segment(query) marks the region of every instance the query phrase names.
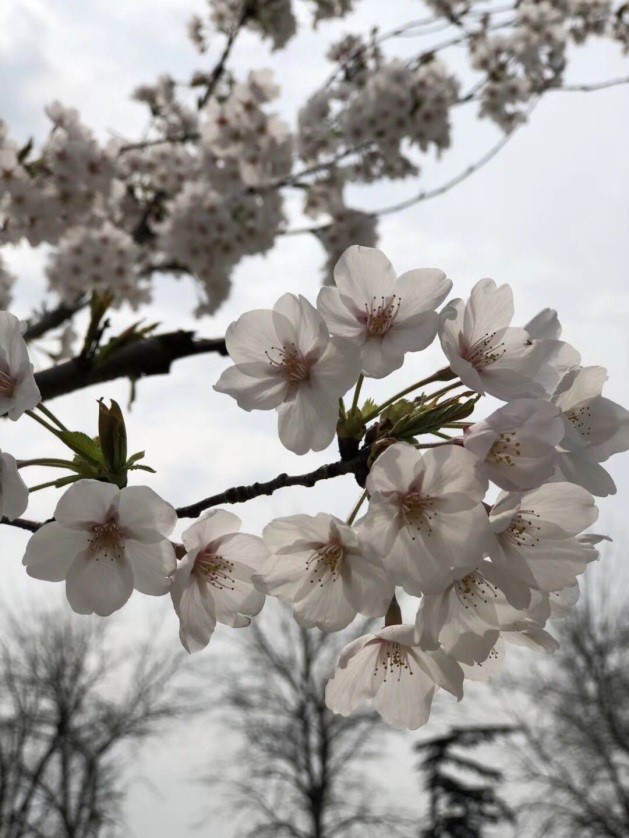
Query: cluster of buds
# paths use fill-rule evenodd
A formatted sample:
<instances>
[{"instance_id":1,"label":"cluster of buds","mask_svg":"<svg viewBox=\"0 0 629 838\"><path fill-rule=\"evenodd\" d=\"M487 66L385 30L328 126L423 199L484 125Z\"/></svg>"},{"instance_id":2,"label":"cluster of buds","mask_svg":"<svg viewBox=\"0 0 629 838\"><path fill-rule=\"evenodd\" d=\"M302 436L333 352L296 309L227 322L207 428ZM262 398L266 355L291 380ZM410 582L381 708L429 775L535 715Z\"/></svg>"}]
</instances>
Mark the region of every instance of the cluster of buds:
<instances>
[{"instance_id":1,"label":"cluster of buds","mask_svg":"<svg viewBox=\"0 0 629 838\"><path fill-rule=\"evenodd\" d=\"M100 405L99 438L48 428L76 452L72 475L54 484L73 483L57 503L53 521L40 527L27 544L24 562L31 577L65 582L69 602L78 613L110 614L125 603L134 588L151 596L170 592L179 621L181 642L190 653L208 645L217 621L236 628L248 625L270 595L290 604L299 625L329 632L345 628L360 614L383 619L383 628L346 646L325 694L329 708L346 716L366 700L395 728L416 728L427 721L434 693L439 687L461 699L464 679L486 680L500 668L505 641L553 652L556 642L546 629L548 619L564 615L578 597L578 578L598 555L596 544L607 536L585 532L599 517L595 499L615 492L614 482L602 464L613 454L629 449L629 412L603 396L604 368L582 366L579 351L562 340L556 312L545 309L523 327L511 326L514 313L512 289L485 278L475 285L468 300L452 299L440 310L453 285L440 269L416 269L397 277L388 258L376 249L352 245L334 268L335 286L320 289L316 307L303 297L285 293L272 309L246 312L226 331L226 346L232 361L214 388L233 397L243 410L276 410L281 444L296 454L324 450L335 440L362 493L346 521L332 510L275 519L258 535L240 533L240 518L224 509L212 509L183 533L181 545L170 541L178 513L148 487L127 485L128 471L138 468L143 452L129 457L121 409ZM2 411L15 420L39 401L17 320L5 312L1 323ZM447 364L379 404L360 397L366 378L383 379L403 366L406 354L425 350L438 336ZM2 454L2 503L5 516L21 515L29 499L13 458ZM473 413L484 394L506 403L476 421ZM415 617L404 624L400 604ZM354 387L351 403L343 398Z\"/></svg>"}]
</instances>

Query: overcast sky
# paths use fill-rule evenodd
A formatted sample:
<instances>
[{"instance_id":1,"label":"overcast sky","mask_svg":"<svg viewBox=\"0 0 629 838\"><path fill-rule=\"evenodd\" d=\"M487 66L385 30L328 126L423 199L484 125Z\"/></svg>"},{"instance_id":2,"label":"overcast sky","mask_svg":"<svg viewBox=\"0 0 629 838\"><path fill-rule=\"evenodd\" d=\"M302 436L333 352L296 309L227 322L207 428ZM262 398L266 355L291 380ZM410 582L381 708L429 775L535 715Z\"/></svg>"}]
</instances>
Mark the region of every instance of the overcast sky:
<instances>
[{"instance_id":1,"label":"overcast sky","mask_svg":"<svg viewBox=\"0 0 629 838\"><path fill-rule=\"evenodd\" d=\"M629 159L627 155L629 88L619 87L594 94L552 93L539 105L530 122L490 165L444 196L382 220L380 245L398 271L427 266L443 268L454 281L454 295L464 297L479 278L487 276L512 285L516 300L516 322L521 325L544 306L558 309L566 338L581 351L584 364L601 364L610 369L606 395L629 405L628 325L629 321L628 229ZM90 0L1 0L0 11L0 115L18 140L44 132L43 106L56 98L76 108L102 139L115 134L134 136L144 127L145 111L127 98L133 87L165 71L184 79L200 61L186 40L185 23L204 3L191 0ZM232 400L211 390L226 362L218 357L203 356L177 363L172 376L139 382L137 401L128 419L130 447L147 450L147 462L158 470L150 485L174 505L188 503L233 485L269 478L281 471L300 472L335 458L334 451L300 458L282 449L275 432L275 414L241 412ZM192 282L167 280L158 288L149 315L167 329L190 325L206 336L220 336L228 323L250 308L271 307L283 291L301 292L315 300L325 255L311 238L283 238L267 257L248 258L236 270L233 296L215 317L193 322L190 313L196 301ZM220 746L215 729L194 727L151 749L143 769L150 784L133 787L129 815L135 835L187 835L203 804L204 792L187 778L195 770L196 754ZM274 66L282 86L281 113L293 121L297 104L326 77L325 48L342 31L367 31L376 22L384 29L417 16L419 4L410 0L362 0L354 19L305 32L287 50L273 55L252 36L243 37L234 53L234 68ZM362 207L380 207L442 182L479 157L498 137L491 127L479 126L471 109L457 117L451 150L438 165L428 160L421 181L356 190L355 202ZM271 518L303 511L327 510L343 517L353 505L358 491L348 477L310 489L285 490L237 508L247 531L258 533ZM58 588L26 578L20 565L25 537L7 528L2 531L3 587L11 601L59 594ZM14 312L26 316L44 294L43 252L20 247L4 250L7 260L19 277ZM99 395L127 402L129 385L117 382L56 401L54 408L66 422L93 434ZM571 82L594 81L629 74L629 61L604 44L576 52L568 77ZM628 460L620 455L610 466L619 495L602 501L599 528L622 540L629 482ZM53 452L46 436L23 420L17 425L3 422L1 447L23 458ZM436 367L442 358L435 345L386 382L387 393ZM124 618L136 622L165 604L134 595ZM57 496L43 492L32 499L29 517L49 516ZM412 800L414 779L398 772L401 800ZM215 821L200 833L232 838L228 827ZM396 42L394 50L406 55L414 46L408 41ZM403 743L396 754L396 764L409 765ZM370 382L363 395L384 393ZM209 64L220 48L219 39L205 60ZM131 313L123 310L118 322L130 322ZM164 616L176 635L174 615Z\"/></svg>"}]
</instances>

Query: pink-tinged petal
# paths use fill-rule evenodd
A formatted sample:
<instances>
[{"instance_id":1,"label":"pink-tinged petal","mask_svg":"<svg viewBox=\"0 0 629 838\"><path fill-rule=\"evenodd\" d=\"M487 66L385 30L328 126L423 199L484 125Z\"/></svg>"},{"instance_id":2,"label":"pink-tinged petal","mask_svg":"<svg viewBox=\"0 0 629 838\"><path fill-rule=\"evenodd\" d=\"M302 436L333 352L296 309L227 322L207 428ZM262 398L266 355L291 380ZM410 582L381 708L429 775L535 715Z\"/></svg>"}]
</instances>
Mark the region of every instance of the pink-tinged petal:
<instances>
[{"instance_id":1,"label":"pink-tinged petal","mask_svg":"<svg viewBox=\"0 0 629 838\"><path fill-rule=\"evenodd\" d=\"M390 549L400 529L401 524L398 518L397 503L392 504L389 500L378 493L374 493L371 497L368 512L356 525L362 541L367 541L379 556L385 566L389 568L389 557Z\"/></svg>"},{"instance_id":2,"label":"pink-tinged petal","mask_svg":"<svg viewBox=\"0 0 629 838\"><path fill-rule=\"evenodd\" d=\"M299 319L297 325L297 344L302 353L306 356L310 354L319 358L324 352L329 342L329 334L327 325L321 313L304 297L300 295L298 299L299 303Z\"/></svg>"},{"instance_id":3,"label":"pink-tinged petal","mask_svg":"<svg viewBox=\"0 0 629 838\"><path fill-rule=\"evenodd\" d=\"M370 616L383 616L386 612L394 594L394 586L381 562L370 552L363 552L359 554L348 554L344 560L341 574L343 585L344 595L355 611Z\"/></svg>"},{"instance_id":4,"label":"pink-tinged petal","mask_svg":"<svg viewBox=\"0 0 629 838\"><path fill-rule=\"evenodd\" d=\"M190 581L191 573L194 568L195 562L198 552L198 548L194 548L178 561L170 591L171 598L176 612L178 612L183 593Z\"/></svg>"},{"instance_id":5,"label":"pink-tinged petal","mask_svg":"<svg viewBox=\"0 0 629 838\"><path fill-rule=\"evenodd\" d=\"M55 521L44 525L32 535L28 542L23 560L23 564L27 566L27 574L31 577L47 581L57 582L65 579L74 561L87 547L87 537L85 533L80 531L69 529Z\"/></svg>"},{"instance_id":6,"label":"pink-tinged petal","mask_svg":"<svg viewBox=\"0 0 629 838\"><path fill-rule=\"evenodd\" d=\"M161 542L147 544L139 541L131 540L125 540L125 551L133 572L134 587L143 594L158 596L163 595L169 592L177 565L174 549L172 544L164 538Z\"/></svg>"},{"instance_id":7,"label":"pink-tinged petal","mask_svg":"<svg viewBox=\"0 0 629 838\"><path fill-rule=\"evenodd\" d=\"M187 550L194 548L203 549L219 539L239 531L241 524L241 519L234 513L220 509L214 509L204 514L200 519L185 530L182 535L182 540Z\"/></svg>"},{"instance_id":8,"label":"pink-tinged petal","mask_svg":"<svg viewBox=\"0 0 629 838\"><path fill-rule=\"evenodd\" d=\"M291 602L295 599L297 592L303 584L307 569L307 561L312 553L292 553L279 556L272 555L262 567L258 573L253 574L252 581L256 588L263 593L278 597L283 600Z\"/></svg>"},{"instance_id":9,"label":"pink-tinged petal","mask_svg":"<svg viewBox=\"0 0 629 838\"><path fill-rule=\"evenodd\" d=\"M485 337L509 326L514 314L513 294L509 285L505 284L498 287L492 279L481 279L473 288L468 302L465 308L463 327L468 343L473 344Z\"/></svg>"},{"instance_id":10,"label":"pink-tinged petal","mask_svg":"<svg viewBox=\"0 0 629 838\"><path fill-rule=\"evenodd\" d=\"M239 407L249 412L254 409L269 410L277 407L285 400L288 390L288 383L284 377L276 373L269 361L247 364L242 367L234 366L227 368L221 375L218 381L212 388L218 392L229 395L236 400ZM244 370L249 371L253 374L248 374Z\"/></svg>"},{"instance_id":11,"label":"pink-tinged petal","mask_svg":"<svg viewBox=\"0 0 629 838\"><path fill-rule=\"evenodd\" d=\"M507 641L515 645L519 645L537 651L543 651L548 654L552 654L559 649L560 645L550 634L540 627L533 626L524 632L506 632L502 633L502 637Z\"/></svg>"},{"instance_id":12,"label":"pink-tinged petal","mask_svg":"<svg viewBox=\"0 0 629 838\"><path fill-rule=\"evenodd\" d=\"M440 635L448 619L449 613L449 603L450 589L447 589L436 595L423 595L416 617L414 640L423 649L427 651L433 651L440 648Z\"/></svg>"},{"instance_id":13,"label":"pink-tinged petal","mask_svg":"<svg viewBox=\"0 0 629 838\"><path fill-rule=\"evenodd\" d=\"M267 525L263 531L263 538L269 550L274 553L284 552L284 548L290 548L288 552L292 552L292 546L297 542L304 543L299 549L306 549L306 544L324 544L330 537L330 522L333 517L321 512L315 516L299 514L276 519Z\"/></svg>"},{"instance_id":14,"label":"pink-tinged petal","mask_svg":"<svg viewBox=\"0 0 629 838\"><path fill-rule=\"evenodd\" d=\"M553 396L553 401L562 411L566 411L575 406L600 396L604 385L608 377L606 368L598 366L589 366L568 372L560 382Z\"/></svg>"},{"instance_id":15,"label":"pink-tinged petal","mask_svg":"<svg viewBox=\"0 0 629 838\"><path fill-rule=\"evenodd\" d=\"M403 365L404 357L403 353L397 353L394 351L388 352L384 350L384 345L383 338L377 336L375 337L369 337L362 346L360 355L363 375L372 378L380 379L385 377Z\"/></svg>"},{"instance_id":16,"label":"pink-tinged petal","mask_svg":"<svg viewBox=\"0 0 629 838\"><path fill-rule=\"evenodd\" d=\"M29 494L28 489L18 470L15 458L10 454L0 452L0 515L3 515L10 521L22 515L28 506Z\"/></svg>"},{"instance_id":17,"label":"pink-tinged petal","mask_svg":"<svg viewBox=\"0 0 629 838\"><path fill-rule=\"evenodd\" d=\"M489 521L492 532L498 534L504 531L511 523L520 510L522 495L519 493L510 493L502 491L499 495L489 513Z\"/></svg>"},{"instance_id":18,"label":"pink-tinged petal","mask_svg":"<svg viewBox=\"0 0 629 838\"><path fill-rule=\"evenodd\" d=\"M396 443L389 447L378 457L371 470L367 482L367 487L370 493L379 492L406 492L411 486L425 471L425 461L420 453L413 446L406 443Z\"/></svg>"},{"instance_id":19,"label":"pink-tinged petal","mask_svg":"<svg viewBox=\"0 0 629 838\"><path fill-rule=\"evenodd\" d=\"M120 495L120 489L114 485L90 479L82 479L71 485L57 503L54 516L57 522L72 529L88 529L95 523L101 523L105 521L110 511L117 508Z\"/></svg>"},{"instance_id":20,"label":"pink-tinged petal","mask_svg":"<svg viewBox=\"0 0 629 838\"><path fill-rule=\"evenodd\" d=\"M66 594L70 605L74 611L80 614L88 614L95 613L100 616L108 616L123 607L133 592L133 573L130 564L126 558L110 559L100 559L85 551L75 559L66 576Z\"/></svg>"},{"instance_id":21,"label":"pink-tinged petal","mask_svg":"<svg viewBox=\"0 0 629 838\"><path fill-rule=\"evenodd\" d=\"M249 569L242 565L236 565L229 584L218 586L207 585L213 596L216 620L233 628L247 627L251 621L251 617L257 615L263 607L265 600L264 594L253 586L251 581L252 575ZM248 579L239 578L247 575Z\"/></svg>"},{"instance_id":22,"label":"pink-tinged petal","mask_svg":"<svg viewBox=\"0 0 629 838\"><path fill-rule=\"evenodd\" d=\"M362 308L364 304L369 304L374 298L387 297L395 292L396 274L390 262L384 254L378 249L355 245L348 248L343 254L334 268L334 279L341 294L351 298Z\"/></svg>"},{"instance_id":23,"label":"pink-tinged petal","mask_svg":"<svg viewBox=\"0 0 629 838\"><path fill-rule=\"evenodd\" d=\"M577 577L585 571L589 562L598 557L596 552L579 543L575 538L542 542L533 548L522 548L519 553L526 563L534 579L535 587L542 591L548 592L560 590L577 584Z\"/></svg>"},{"instance_id":24,"label":"pink-tinged petal","mask_svg":"<svg viewBox=\"0 0 629 838\"><path fill-rule=\"evenodd\" d=\"M393 327L382 337L382 349L387 355L394 357L410 352L420 351L428 347L436 337L439 318L436 312L428 311L403 320L396 320Z\"/></svg>"},{"instance_id":25,"label":"pink-tinged petal","mask_svg":"<svg viewBox=\"0 0 629 838\"><path fill-rule=\"evenodd\" d=\"M589 406L591 432L589 439L589 452L593 458L600 462L606 461L611 455L629 450L629 412L620 405L603 397L592 399Z\"/></svg>"},{"instance_id":26,"label":"pink-tinged petal","mask_svg":"<svg viewBox=\"0 0 629 838\"><path fill-rule=\"evenodd\" d=\"M253 310L244 314L228 327L225 338L228 352L234 363L239 365L254 362L265 361L267 352L273 347L277 347L279 342L273 312L269 310Z\"/></svg>"},{"instance_id":27,"label":"pink-tinged petal","mask_svg":"<svg viewBox=\"0 0 629 838\"><path fill-rule=\"evenodd\" d=\"M206 586L194 574L190 579L182 594L179 607L180 630L179 635L182 645L191 654L200 651L208 645L216 625L216 620L214 614L214 601Z\"/></svg>"},{"instance_id":28,"label":"pink-tinged petal","mask_svg":"<svg viewBox=\"0 0 629 838\"><path fill-rule=\"evenodd\" d=\"M326 398L319 390L309 386L307 381L296 390L292 399L283 403L278 409L278 431L281 442L289 450L301 455L309 451L322 451L332 442L335 435L338 416L338 398Z\"/></svg>"},{"instance_id":29,"label":"pink-tinged petal","mask_svg":"<svg viewBox=\"0 0 629 838\"><path fill-rule=\"evenodd\" d=\"M177 514L174 508L147 486L132 486L121 489L118 507L120 524L132 537L139 537L142 541L146 540L150 542L171 534L177 522ZM144 535L147 531L157 535Z\"/></svg>"},{"instance_id":30,"label":"pink-tinged petal","mask_svg":"<svg viewBox=\"0 0 629 838\"><path fill-rule=\"evenodd\" d=\"M390 673L388 678L382 682L372 702L374 707L388 725L398 730L410 729L414 730L425 724L429 719L432 701L435 691L435 685L422 671L415 668L414 662L411 658L408 668L401 670L400 675L395 671Z\"/></svg>"},{"instance_id":31,"label":"pink-tinged petal","mask_svg":"<svg viewBox=\"0 0 629 838\"><path fill-rule=\"evenodd\" d=\"M616 487L614 481L605 469L585 452L558 452L558 468L561 479L580 485L595 496L602 497L616 494Z\"/></svg>"},{"instance_id":32,"label":"pink-tinged petal","mask_svg":"<svg viewBox=\"0 0 629 838\"><path fill-rule=\"evenodd\" d=\"M220 554L223 558L235 563L248 567L251 571L259 570L269 557L269 551L261 537L245 534L235 534L227 536L221 543L220 548Z\"/></svg>"},{"instance_id":33,"label":"pink-tinged petal","mask_svg":"<svg viewBox=\"0 0 629 838\"><path fill-rule=\"evenodd\" d=\"M598 510L590 493L581 487L568 483L550 483L523 494L520 515L528 520L530 516L535 528L536 538L560 539L573 536L583 531L598 519Z\"/></svg>"},{"instance_id":34,"label":"pink-tinged petal","mask_svg":"<svg viewBox=\"0 0 629 838\"><path fill-rule=\"evenodd\" d=\"M361 357L358 348L346 340L338 338L332 338L322 356L313 369L311 375L314 386L320 390L322 399L329 399L330 396L340 398L357 382L361 367Z\"/></svg>"},{"instance_id":35,"label":"pink-tinged petal","mask_svg":"<svg viewBox=\"0 0 629 838\"><path fill-rule=\"evenodd\" d=\"M372 697L372 675L379 653L379 643L365 642L359 648L359 642L365 640L365 637L351 644L354 653L352 657L346 656L344 666L337 668L333 676L327 684L325 692L325 701L328 708L333 712L347 717L360 705Z\"/></svg>"},{"instance_id":36,"label":"pink-tinged petal","mask_svg":"<svg viewBox=\"0 0 629 838\"><path fill-rule=\"evenodd\" d=\"M549 308L545 308L529 321L524 327L532 339L552 339L556 340L560 338L562 330L555 310Z\"/></svg>"},{"instance_id":37,"label":"pink-tinged petal","mask_svg":"<svg viewBox=\"0 0 629 838\"><path fill-rule=\"evenodd\" d=\"M478 662L471 666L465 664L461 664L465 679L481 682L487 682L500 673L504 662L504 642L500 636L484 661Z\"/></svg>"},{"instance_id":38,"label":"pink-tinged petal","mask_svg":"<svg viewBox=\"0 0 629 838\"><path fill-rule=\"evenodd\" d=\"M457 661L442 651L424 652L418 646L413 646L409 650L412 657L422 670L428 674L433 683L455 696L460 701L463 696L463 673Z\"/></svg>"},{"instance_id":39,"label":"pink-tinged petal","mask_svg":"<svg viewBox=\"0 0 629 838\"><path fill-rule=\"evenodd\" d=\"M329 329L332 334L349 339L358 346L366 339L366 332L364 324L359 321L349 299L342 296L336 288L322 287L318 295L317 302L317 308L323 316Z\"/></svg>"},{"instance_id":40,"label":"pink-tinged petal","mask_svg":"<svg viewBox=\"0 0 629 838\"><path fill-rule=\"evenodd\" d=\"M342 581L339 577L331 577L328 580L320 583L313 581L305 597L296 602L293 609L293 614L299 625L305 628L312 628L316 627L325 632L338 631L347 626L356 616L356 610L345 597Z\"/></svg>"},{"instance_id":41,"label":"pink-tinged petal","mask_svg":"<svg viewBox=\"0 0 629 838\"><path fill-rule=\"evenodd\" d=\"M422 480L422 493L439 500L439 510L445 512L458 512L473 508L483 499L488 485L486 476L480 470L477 458L460 446L449 445L425 451L423 456L425 471Z\"/></svg>"},{"instance_id":42,"label":"pink-tinged petal","mask_svg":"<svg viewBox=\"0 0 629 838\"><path fill-rule=\"evenodd\" d=\"M401 299L400 309L397 320L404 322L424 312L434 311L444 300L452 288L452 281L448 279L443 271L429 268L411 270L400 275L395 286L395 292Z\"/></svg>"},{"instance_id":43,"label":"pink-tinged petal","mask_svg":"<svg viewBox=\"0 0 629 838\"><path fill-rule=\"evenodd\" d=\"M301 312L299 299L296 295L289 293L285 293L275 304L273 310L273 321L279 342L272 345L281 347L293 344L298 346L299 338L299 325L301 316Z\"/></svg>"},{"instance_id":44,"label":"pink-tinged petal","mask_svg":"<svg viewBox=\"0 0 629 838\"><path fill-rule=\"evenodd\" d=\"M551 613L551 619L558 619L567 617L571 609L579 599L580 593L578 582L572 586L559 591L549 592L549 598Z\"/></svg>"}]
</instances>

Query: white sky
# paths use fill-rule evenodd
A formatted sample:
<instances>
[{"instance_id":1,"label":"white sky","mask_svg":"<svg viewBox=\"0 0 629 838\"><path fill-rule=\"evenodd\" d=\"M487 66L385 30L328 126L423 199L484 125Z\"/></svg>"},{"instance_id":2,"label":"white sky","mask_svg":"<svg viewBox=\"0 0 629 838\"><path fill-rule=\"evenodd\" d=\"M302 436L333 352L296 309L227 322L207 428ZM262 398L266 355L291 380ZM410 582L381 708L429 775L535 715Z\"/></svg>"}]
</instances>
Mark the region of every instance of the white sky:
<instances>
[{"instance_id":1,"label":"white sky","mask_svg":"<svg viewBox=\"0 0 629 838\"><path fill-rule=\"evenodd\" d=\"M483 275L512 285L516 300L516 323L521 324L546 305L558 309L566 338L581 351L584 364L602 364L609 369L608 397L629 405L628 155L629 88L621 87L594 94L556 93L547 96L526 126L489 166L446 195L382 220L380 244L398 271L425 266L442 267L454 281L454 295L464 297ZM199 60L186 40L185 23L204 3L191 0L2 0L0 7L0 115L20 141L44 131L43 106L56 98L75 107L102 138L114 132L131 136L144 127L144 110L127 99L132 88L166 71L181 79L202 62L209 64L221 45L218 39L209 55ZM131 447L147 450L147 462L159 470L150 485L175 505L188 503L233 485L269 478L282 471L299 473L336 458L335 451L299 458L283 449L276 437L274 414L240 412L232 400L213 392L212 386L227 362L211 355L178 362L172 375L139 382L137 402L127 420ZM232 838L226 822L210 818L198 834L188 830L207 803L205 792L190 779L213 749L224 747L216 730L204 722L152 746L141 768L146 781L133 786L128 810L134 835L205 835ZM165 331L180 326L197 328L200 334L217 337L243 310L271 306L283 291L301 292L315 300L324 256L314 239L283 238L269 256L245 260L237 269L232 297L215 318L192 321L193 283L164 281L148 316L161 321ZM281 113L294 120L295 107L330 71L323 61L326 45L342 31L366 31L376 22L385 30L402 20L417 18L419 4L410 0L362 0L355 18L307 32L286 51L271 55L253 36L244 36L234 53L235 68L274 66L283 89ZM456 118L452 150L439 165L427 162L421 182L356 190L356 204L376 208L442 182L481 155L497 136L491 127L477 125L469 110ZM345 516L358 495L349 477L305 489L285 490L237 508L245 531L258 532L271 518L303 511L325 510ZM19 563L26 537L5 527L2 536L4 594L13 602L51 594L51 585L26 578ZM6 256L20 278L14 311L26 316L44 293L43 253L17 247ZM127 402L128 385L119 381L58 400L53 407L67 423L94 433L97 399L100 395ZM628 73L629 61L607 45L578 51L568 77L571 82L600 80ZM618 496L602 500L598 528L622 540L629 479L628 460L620 455L609 466L618 486ZM46 437L24 421L3 424L1 447L22 458L54 452ZM363 390L363 395L391 392L436 368L441 355L434 346L386 382ZM402 737L392 767L402 802L416 798L406 743ZM167 605L135 596L124 612L131 625L143 623L146 614ZM34 496L28 515L46 517L55 503L54 493ZM165 620L176 636L176 619L165 609ZM405 40L394 45L406 55L414 44ZM490 688L477 700L492 703ZM124 311L118 321L129 323L133 314ZM467 697L468 710L475 713L474 697Z\"/></svg>"}]
</instances>

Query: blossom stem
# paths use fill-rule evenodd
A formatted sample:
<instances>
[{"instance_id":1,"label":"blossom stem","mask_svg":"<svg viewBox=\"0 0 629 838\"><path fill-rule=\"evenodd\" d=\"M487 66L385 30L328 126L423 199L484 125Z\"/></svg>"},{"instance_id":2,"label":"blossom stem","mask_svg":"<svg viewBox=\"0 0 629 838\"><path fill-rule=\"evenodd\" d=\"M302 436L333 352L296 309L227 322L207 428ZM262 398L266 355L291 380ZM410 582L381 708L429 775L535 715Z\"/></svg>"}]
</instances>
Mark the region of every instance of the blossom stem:
<instances>
[{"instance_id":1,"label":"blossom stem","mask_svg":"<svg viewBox=\"0 0 629 838\"><path fill-rule=\"evenodd\" d=\"M364 378L363 374L360 374L356 384L351 407L350 412L350 416L353 416L356 412L359 398Z\"/></svg>"},{"instance_id":2,"label":"blossom stem","mask_svg":"<svg viewBox=\"0 0 629 838\"><path fill-rule=\"evenodd\" d=\"M58 435L59 431L57 429L50 425L39 416L31 410L27 410L25 413L49 431L55 435Z\"/></svg>"},{"instance_id":3,"label":"blossom stem","mask_svg":"<svg viewBox=\"0 0 629 838\"><path fill-rule=\"evenodd\" d=\"M78 471L76 464L68 460L51 458L38 458L40 459L22 460L18 460L17 465L18 469L31 466L39 466L57 468L66 468L71 470Z\"/></svg>"},{"instance_id":4,"label":"blossom stem","mask_svg":"<svg viewBox=\"0 0 629 838\"><path fill-rule=\"evenodd\" d=\"M366 488L361 495L359 499L352 510L346 522L348 526L352 525L363 503L368 496Z\"/></svg>"},{"instance_id":5,"label":"blossom stem","mask_svg":"<svg viewBox=\"0 0 629 838\"><path fill-rule=\"evenodd\" d=\"M71 475L60 479L59 478L29 487L29 493L32 493L36 491L51 487L61 487L69 484L75 482L80 479L80 475Z\"/></svg>"},{"instance_id":6,"label":"blossom stem","mask_svg":"<svg viewBox=\"0 0 629 838\"><path fill-rule=\"evenodd\" d=\"M430 394L427 398L431 401L443 395L449 391L458 387L464 386L462 381L458 381L453 383L442 388L434 393Z\"/></svg>"},{"instance_id":7,"label":"blossom stem","mask_svg":"<svg viewBox=\"0 0 629 838\"><path fill-rule=\"evenodd\" d=\"M367 422L379 415L384 409L406 395L421 387L434 382L444 380L444 370L439 370L431 376L417 382L392 396L363 417L364 421ZM458 381L438 391L428 398L433 398L457 386L461 386L462 382Z\"/></svg>"},{"instance_id":8,"label":"blossom stem","mask_svg":"<svg viewBox=\"0 0 629 838\"><path fill-rule=\"evenodd\" d=\"M346 412L344 403L343 398L339 398L339 416L341 420L345 420L346 416Z\"/></svg>"},{"instance_id":9,"label":"blossom stem","mask_svg":"<svg viewBox=\"0 0 629 838\"><path fill-rule=\"evenodd\" d=\"M56 424L59 429L63 431L67 431L68 430L58 418L46 407L41 402L35 407L42 413L55 424Z\"/></svg>"},{"instance_id":10,"label":"blossom stem","mask_svg":"<svg viewBox=\"0 0 629 838\"><path fill-rule=\"evenodd\" d=\"M433 435L440 437L441 439L450 441L453 438L448 435L439 431L433 430L429 432Z\"/></svg>"}]
</instances>

